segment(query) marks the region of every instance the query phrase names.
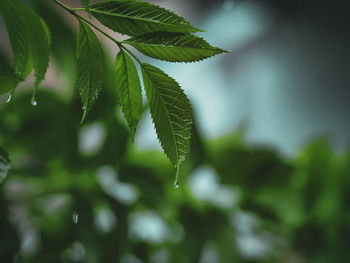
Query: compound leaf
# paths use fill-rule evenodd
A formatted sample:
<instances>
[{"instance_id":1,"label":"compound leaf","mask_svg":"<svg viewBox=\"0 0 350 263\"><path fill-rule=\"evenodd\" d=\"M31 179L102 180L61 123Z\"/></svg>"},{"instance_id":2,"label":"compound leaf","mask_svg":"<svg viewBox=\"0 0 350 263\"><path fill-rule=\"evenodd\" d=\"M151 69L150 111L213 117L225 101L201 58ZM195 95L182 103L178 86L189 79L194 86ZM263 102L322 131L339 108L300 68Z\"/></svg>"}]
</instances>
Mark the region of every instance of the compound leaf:
<instances>
[{"instance_id":1,"label":"compound leaf","mask_svg":"<svg viewBox=\"0 0 350 263\"><path fill-rule=\"evenodd\" d=\"M129 0L114 0L112 1L106 1L97 3L89 6L90 13L104 25L109 28L117 32L131 36L141 35L149 32L164 31L190 33L200 31L192 26L188 21L169 10L160 7L146 2Z\"/></svg>"},{"instance_id":2,"label":"compound leaf","mask_svg":"<svg viewBox=\"0 0 350 263\"><path fill-rule=\"evenodd\" d=\"M123 43L130 44L142 53L153 58L174 62L192 62L202 60L215 55L226 51L222 49L212 46L203 39L199 37L192 35L180 33L164 32L156 32L134 37L123 41Z\"/></svg>"},{"instance_id":3,"label":"compound leaf","mask_svg":"<svg viewBox=\"0 0 350 263\"><path fill-rule=\"evenodd\" d=\"M102 86L102 82L104 66L102 47L94 32L83 22L79 21L79 29L77 41L76 61L78 74L77 79L77 87L79 90L83 106L83 110L84 112L82 120L83 121L88 111L96 101Z\"/></svg>"},{"instance_id":4,"label":"compound leaf","mask_svg":"<svg viewBox=\"0 0 350 263\"><path fill-rule=\"evenodd\" d=\"M141 67L145 89L150 108L151 115L153 120L158 138L165 153L174 166L178 169L180 165L188 156L190 149L190 143L192 123L192 110L189 101L177 82L159 69L147 63L143 63Z\"/></svg>"},{"instance_id":5,"label":"compound leaf","mask_svg":"<svg viewBox=\"0 0 350 263\"><path fill-rule=\"evenodd\" d=\"M120 104L125 117L129 125L132 141L134 140L135 133L142 111L142 98L141 87L139 78L136 67L134 63L127 53L121 49L119 53L117 54L115 62L116 84L116 89Z\"/></svg>"}]
</instances>

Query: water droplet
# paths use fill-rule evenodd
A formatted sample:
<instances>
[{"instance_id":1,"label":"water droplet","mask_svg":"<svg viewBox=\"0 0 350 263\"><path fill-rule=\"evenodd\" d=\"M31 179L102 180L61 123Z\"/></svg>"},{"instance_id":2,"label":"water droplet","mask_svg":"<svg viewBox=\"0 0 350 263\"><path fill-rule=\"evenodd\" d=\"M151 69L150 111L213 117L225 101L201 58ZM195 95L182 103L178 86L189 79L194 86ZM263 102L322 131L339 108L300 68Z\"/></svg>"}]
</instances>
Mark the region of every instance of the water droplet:
<instances>
[{"instance_id":1,"label":"water droplet","mask_svg":"<svg viewBox=\"0 0 350 263\"><path fill-rule=\"evenodd\" d=\"M32 106L37 106L37 101L36 100L32 100L31 102Z\"/></svg>"},{"instance_id":2,"label":"water droplet","mask_svg":"<svg viewBox=\"0 0 350 263\"><path fill-rule=\"evenodd\" d=\"M10 93L6 101L8 103L11 101L12 97L12 93Z\"/></svg>"},{"instance_id":3,"label":"water droplet","mask_svg":"<svg viewBox=\"0 0 350 263\"><path fill-rule=\"evenodd\" d=\"M8 104L10 102L14 94L15 90L16 89L12 89L10 92L6 101Z\"/></svg>"},{"instance_id":4,"label":"water droplet","mask_svg":"<svg viewBox=\"0 0 350 263\"><path fill-rule=\"evenodd\" d=\"M74 225L75 224L77 224L79 220L79 214L77 212L73 212L73 216L72 217Z\"/></svg>"},{"instance_id":5,"label":"water droplet","mask_svg":"<svg viewBox=\"0 0 350 263\"><path fill-rule=\"evenodd\" d=\"M173 187L176 189L180 188L179 187L178 181L179 173L179 166L177 165L175 166L176 170L176 173L175 180L173 184Z\"/></svg>"}]
</instances>

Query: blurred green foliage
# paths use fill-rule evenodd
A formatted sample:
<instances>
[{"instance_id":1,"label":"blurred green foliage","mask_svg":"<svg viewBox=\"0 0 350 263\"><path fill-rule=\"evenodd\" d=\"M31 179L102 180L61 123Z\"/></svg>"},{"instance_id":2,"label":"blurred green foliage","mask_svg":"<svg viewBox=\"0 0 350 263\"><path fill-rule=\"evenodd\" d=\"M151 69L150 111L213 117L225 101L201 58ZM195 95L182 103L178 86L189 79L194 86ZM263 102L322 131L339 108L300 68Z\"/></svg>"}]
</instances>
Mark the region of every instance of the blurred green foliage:
<instances>
[{"instance_id":1,"label":"blurred green foliage","mask_svg":"<svg viewBox=\"0 0 350 263\"><path fill-rule=\"evenodd\" d=\"M102 94L84 125L80 125L81 107L77 93L61 95L51 87L42 88L37 97L38 107L30 105L30 93L25 90L18 92L10 103L1 103L0 108L0 145L10 154L12 162L8 177L0 186L0 262L123 262L210 262L347 262L348 256L347 246L350 240L350 153L334 155L326 139L316 140L303 149L295 159L287 160L271 149L248 147L244 142L244 134L239 132L210 141L204 140L194 125L190 159L184 163L180 173L180 189L172 188L174 170L162 152L153 151L139 151L130 141L127 127L119 115L120 109L115 107L117 100L110 75L111 63L109 59ZM44 1L33 1L33 5L46 21L51 29L54 59L59 68L60 73L69 79L73 88L75 79L74 56L74 33L61 16ZM91 127L99 127L103 134L100 147L90 153L84 146L83 133ZM209 184L199 180L209 173Z\"/></svg>"}]
</instances>

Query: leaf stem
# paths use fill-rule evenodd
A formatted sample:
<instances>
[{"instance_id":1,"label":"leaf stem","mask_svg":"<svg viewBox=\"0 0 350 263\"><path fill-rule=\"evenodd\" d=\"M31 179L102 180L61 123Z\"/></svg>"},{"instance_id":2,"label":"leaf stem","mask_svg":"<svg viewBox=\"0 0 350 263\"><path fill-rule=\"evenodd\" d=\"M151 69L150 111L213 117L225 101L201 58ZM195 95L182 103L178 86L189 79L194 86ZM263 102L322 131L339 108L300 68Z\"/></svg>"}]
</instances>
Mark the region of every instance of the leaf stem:
<instances>
[{"instance_id":1,"label":"leaf stem","mask_svg":"<svg viewBox=\"0 0 350 263\"><path fill-rule=\"evenodd\" d=\"M72 8L72 11L86 11L86 8Z\"/></svg>"},{"instance_id":2,"label":"leaf stem","mask_svg":"<svg viewBox=\"0 0 350 263\"><path fill-rule=\"evenodd\" d=\"M83 21L91 26L101 33L114 42L120 47L121 43L121 42L117 40L107 33L98 27L96 26L88 20L83 17L75 12L76 11L84 10L86 9L78 8L72 9L61 2L57 0L51 0L54 2L58 5L60 6L77 18L79 20L83 20Z\"/></svg>"},{"instance_id":3,"label":"leaf stem","mask_svg":"<svg viewBox=\"0 0 350 263\"><path fill-rule=\"evenodd\" d=\"M71 13L73 12L73 9L69 7L61 2L57 0L51 0L54 2L58 5L65 9L66 10Z\"/></svg>"},{"instance_id":4,"label":"leaf stem","mask_svg":"<svg viewBox=\"0 0 350 263\"><path fill-rule=\"evenodd\" d=\"M135 56L137 55L135 55L127 48L121 43L117 45L119 46L119 48L123 49L131 55L140 65L141 66L142 66L142 62Z\"/></svg>"},{"instance_id":5,"label":"leaf stem","mask_svg":"<svg viewBox=\"0 0 350 263\"><path fill-rule=\"evenodd\" d=\"M120 49L124 49L127 52L142 66L142 62L127 48L121 42L117 40L107 33L98 27L96 26L88 20L83 17L75 12L76 11L86 11L86 9L84 8L71 8L64 4L58 0L51 0L55 3L70 13L79 20L81 20L88 24L94 28L108 38L117 44Z\"/></svg>"}]
</instances>

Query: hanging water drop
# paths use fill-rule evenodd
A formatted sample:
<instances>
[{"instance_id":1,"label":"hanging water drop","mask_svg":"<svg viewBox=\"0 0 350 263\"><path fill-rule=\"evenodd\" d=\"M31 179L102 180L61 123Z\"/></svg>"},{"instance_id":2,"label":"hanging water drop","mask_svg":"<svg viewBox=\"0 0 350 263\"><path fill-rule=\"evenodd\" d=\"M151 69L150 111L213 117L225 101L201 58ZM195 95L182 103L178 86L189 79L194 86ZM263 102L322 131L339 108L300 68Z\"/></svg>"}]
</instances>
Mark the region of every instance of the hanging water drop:
<instances>
[{"instance_id":1,"label":"hanging water drop","mask_svg":"<svg viewBox=\"0 0 350 263\"><path fill-rule=\"evenodd\" d=\"M12 97L12 93L10 93L6 101L8 103L11 101Z\"/></svg>"},{"instance_id":2,"label":"hanging water drop","mask_svg":"<svg viewBox=\"0 0 350 263\"><path fill-rule=\"evenodd\" d=\"M38 87L35 87L33 93L32 92L31 102L32 106L37 106L36 96L37 88Z\"/></svg>"},{"instance_id":3,"label":"hanging water drop","mask_svg":"<svg viewBox=\"0 0 350 263\"><path fill-rule=\"evenodd\" d=\"M179 173L179 165L177 165L176 167L175 165L176 171L175 180L173 184L173 187L176 189L180 188L179 187L178 181Z\"/></svg>"},{"instance_id":4,"label":"hanging water drop","mask_svg":"<svg viewBox=\"0 0 350 263\"><path fill-rule=\"evenodd\" d=\"M77 224L79 220L79 214L77 212L73 212L73 216L72 217L74 225L75 224Z\"/></svg>"},{"instance_id":5,"label":"hanging water drop","mask_svg":"<svg viewBox=\"0 0 350 263\"><path fill-rule=\"evenodd\" d=\"M8 104L10 102L12 98L15 91L15 89L12 89L10 92L8 97L6 101Z\"/></svg>"}]
</instances>

